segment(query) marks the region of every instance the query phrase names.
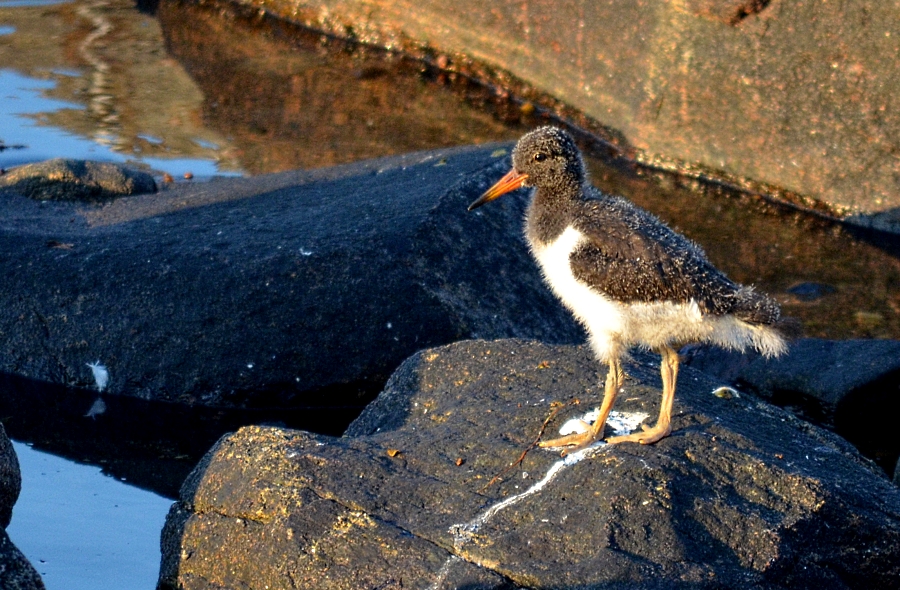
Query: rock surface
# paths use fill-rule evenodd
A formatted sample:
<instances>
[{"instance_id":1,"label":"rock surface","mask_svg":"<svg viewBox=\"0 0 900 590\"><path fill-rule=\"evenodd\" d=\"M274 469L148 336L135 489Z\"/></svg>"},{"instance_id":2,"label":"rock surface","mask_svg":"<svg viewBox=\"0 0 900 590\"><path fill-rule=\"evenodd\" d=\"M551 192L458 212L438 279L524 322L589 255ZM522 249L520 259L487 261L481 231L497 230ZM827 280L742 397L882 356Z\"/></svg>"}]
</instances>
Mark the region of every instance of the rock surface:
<instances>
[{"instance_id":1,"label":"rock surface","mask_svg":"<svg viewBox=\"0 0 900 590\"><path fill-rule=\"evenodd\" d=\"M505 172L509 145L427 152L322 170L180 185L160 193L91 206L69 203L39 203L11 193L0 198L0 270L10 288L0 290L0 371L53 383L97 388L89 363L101 362L110 376L104 392L175 402L235 407L359 406L379 390L394 368L418 349L470 337L531 337L569 343L583 338L581 330L546 289L523 241L521 226L525 199L510 198L486 215L466 212L466 205ZM494 248L497 241L522 244L520 248Z\"/></svg>"},{"instance_id":2,"label":"rock surface","mask_svg":"<svg viewBox=\"0 0 900 590\"><path fill-rule=\"evenodd\" d=\"M755 354L744 354L708 347L692 351L687 355L686 363L698 370L723 378L770 399L780 394L792 393L806 398L810 405L810 413L833 424L835 413L844 398L853 391L900 371L900 341L886 340L832 340L806 338L791 342L789 354L775 359L767 359Z\"/></svg>"},{"instance_id":3,"label":"rock surface","mask_svg":"<svg viewBox=\"0 0 900 590\"><path fill-rule=\"evenodd\" d=\"M426 56L441 52L469 56L499 67L612 128L640 160L675 167L674 160L703 166L798 193L795 204L816 207L803 197L826 203L832 212L855 222L900 230L900 198L895 181L900 165L894 155L894 139L900 132L900 115L891 105L900 83L900 35L891 27L900 17L896 4L866 0L826 3L807 0L714 2L709 0L578 3L502 0L487 4L471 0L452 3L405 0L235 0L301 24L388 47L433 48Z\"/></svg>"},{"instance_id":4,"label":"rock surface","mask_svg":"<svg viewBox=\"0 0 900 590\"><path fill-rule=\"evenodd\" d=\"M21 472L15 451L2 423L0 423L0 527L6 528L11 521L13 507L21 491Z\"/></svg>"},{"instance_id":5,"label":"rock surface","mask_svg":"<svg viewBox=\"0 0 900 590\"><path fill-rule=\"evenodd\" d=\"M43 590L45 586L38 573L20 550L13 544L5 530L11 520L13 508L21 490L21 476L17 456L2 424L0 424L0 528L0 577L0 588L7 590Z\"/></svg>"},{"instance_id":6,"label":"rock surface","mask_svg":"<svg viewBox=\"0 0 900 590\"><path fill-rule=\"evenodd\" d=\"M45 586L40 576L33 566L21 552L12 542L5 530L0 530L0 586L5 590L44 590Z\"/></svg>"},{"instance_id":7,"label":"rock surface","mask_svg":"<svg viewBox=\"0 0 900 590\"><path fill-rule=\"evenodd\" d=\"M900 415L900 342L892 340L856 340L838 341L818 339L801 339L791 343L789 355L776 359L765 359L757 355L737 353L704 347L687 354L687 364L697 369L724 379L742 389L753 392L778 405L787 406L804 418L833 429L852 442L868 456L873 457L891 474L900 452L900 442L896 435L896 416Z\"/></svg>"},{"instance_id":8,"label":"rock surface","mask_svg":"<svg viewBox=\"0 0 900 590\"><path fill-rule=\"evenodd\" d=\"M495 485L486 485L533 442L554 400L582 403L563 407L547 431L596 404L603 372L586 347L553 346L527 341L465 341L417 353L401 366L378 397L340 439L275 428L247 427L220 440L187 480L164 528L160 588L263 587L546 588L891 588L900 575L900 492L842 440L748 395L723 399L710 394L720 383L687 367L680 376L673 435L652 446L600 446L589 455L571 454L564 462L553 452L534 449ZM660 398L656 358L641 357L626 366L630 375L617 410L655 414Z\"/></svg>"},{"instance_id":9,"label":"rock surface","mask_svg":"<svg viewBox=\"0 0 900 590\"><path fill-rule=\"evenodd\" d=\"M156 184L152 176L144 172L131 170L120 165L111 163L58 158L32 164L28 164L9 170L0 177L0 189L8 189L36 200L84 201L88 202L112 199L117 197L156 192Z\"/></svg>"}]
</instances>

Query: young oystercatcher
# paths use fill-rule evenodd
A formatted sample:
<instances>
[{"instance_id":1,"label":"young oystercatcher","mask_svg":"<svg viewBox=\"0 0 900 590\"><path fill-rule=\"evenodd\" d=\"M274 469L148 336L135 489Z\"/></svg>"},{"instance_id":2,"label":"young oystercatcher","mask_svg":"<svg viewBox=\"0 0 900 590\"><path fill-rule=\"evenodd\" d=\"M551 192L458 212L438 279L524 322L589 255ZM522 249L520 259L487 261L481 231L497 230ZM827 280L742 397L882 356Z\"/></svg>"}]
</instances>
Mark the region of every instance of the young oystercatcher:
<instances>
[{"instance_id":1,"label":"young oystercatcher","mask_svg":"<svg viewBox=\"0 0 900 590\"><path fill-rule=\"evenodd\" d=\"M550 126L537 129L520 138L512 154L513 169L469 206L470 211L522 186L534 188L526 216L526 238L549 286L587 330L593 353L609 367L599 417L588 431L542 442L540 447L584 447L603 437L604 426L623 381L622 359L633 346L654 350L661 354L662 402L657 424L640 432L608 439L609 444L627 441L652 444L671 433L671 418L679 361L677 348L688 343L707 343L742 351L751 346L766 356L776 356L786 351L786 343L774 325L781 314L776 302L748 287L734 283L710 263L700 247L653 216L623 198L607 195L590 185L580 153L569 133Z\"/></svg>"}]
</instances>

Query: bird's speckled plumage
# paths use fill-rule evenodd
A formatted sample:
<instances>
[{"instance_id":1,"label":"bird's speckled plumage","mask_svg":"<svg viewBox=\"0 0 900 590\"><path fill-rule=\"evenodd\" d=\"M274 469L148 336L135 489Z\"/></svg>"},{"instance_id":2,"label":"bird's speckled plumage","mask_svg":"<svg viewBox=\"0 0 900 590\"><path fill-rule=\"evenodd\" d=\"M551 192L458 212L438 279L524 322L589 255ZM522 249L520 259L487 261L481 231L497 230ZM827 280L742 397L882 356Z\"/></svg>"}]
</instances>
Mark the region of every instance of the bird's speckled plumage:
<instances>
[{"instance_id":1,"label":"bird's speckled plumage","mask_svg":"<svg viewBox=\"0 0 900 590\"><path fill-rule=\"evenodd\" d=\"M523 137L513 153L514 169L529 176L524 185L537 187L527 215L526 235L531 245L552 243L570 224L587 238L569 255L572 272L579 280L620 303L645 303L663 301L681 303L696 302L702 314L729 315L753 324L775 324L781 312L775 302L750 288L735 284L709 262L700 246L672 230L653 215L622 198L606 195L589 184L580 154L569 134L552 127L543 127ZM532 160L536 153L545 153L550 156L541 162Z\"/></svg>"},{"instance_id":2,"label":"bird's speckled plumage","mask_svg":"<svg viewBox=\"0 0 900 590\"><path fill-rule=\"evenodd\" d=\"M734 283L708 261L702 249L649 213L622 198L604 194L589 184L581 155L569 133L552 127L542 127L522 137L512 153L513 169L470 206L471 210L520 186L533 187L532 199L526 214L526 236L532 252L552 290L587 329L591 346L599 359L610 366L599 423L591 433L559 439L546 443L584 445L602 435L604 423L622 381L621 359L633 345L662 352L663 404L658 425L641 435L618 437L613 441L655 442L668 434L678 366L677 347L688 342L705 342L739 350L751 347L770 357L783 353L786 343L772 326L780 319L778 303L748 287Z\"/></svg>"}]
</instances>

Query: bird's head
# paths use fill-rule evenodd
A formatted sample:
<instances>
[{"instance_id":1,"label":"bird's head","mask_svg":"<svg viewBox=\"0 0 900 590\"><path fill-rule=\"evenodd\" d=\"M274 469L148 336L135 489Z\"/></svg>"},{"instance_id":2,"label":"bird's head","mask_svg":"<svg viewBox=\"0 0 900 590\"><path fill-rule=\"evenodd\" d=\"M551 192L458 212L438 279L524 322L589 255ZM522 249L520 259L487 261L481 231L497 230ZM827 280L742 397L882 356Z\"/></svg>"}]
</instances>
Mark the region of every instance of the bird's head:
<instances>
[{"instance_id":1,"label":"bird's head","mask_svg":"<svg viewBox=\"0 0 900 590\"><path fill-rule=\"evenodd\" d=\"M559 186L571 186L580 187L585 177L584 166L580 153L572 137L566 131L550 126L545 126L528 133L519 140L512 154L513 168L467 208L470 211L511 191L523 186L541 189L552 189Z\"/></svg>"}]
</instances>

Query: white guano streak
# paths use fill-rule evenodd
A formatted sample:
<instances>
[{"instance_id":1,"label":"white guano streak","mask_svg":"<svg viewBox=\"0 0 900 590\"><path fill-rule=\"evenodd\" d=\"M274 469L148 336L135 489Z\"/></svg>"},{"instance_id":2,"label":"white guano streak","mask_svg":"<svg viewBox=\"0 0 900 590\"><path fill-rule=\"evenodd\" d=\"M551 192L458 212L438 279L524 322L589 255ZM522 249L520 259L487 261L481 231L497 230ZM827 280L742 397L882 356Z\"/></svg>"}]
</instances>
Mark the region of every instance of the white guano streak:
<instances>
[{"instance_id":1,"label":"white guano streak","mask_svg":"<svg viewBox=\"0 0 900 590\"><path fill-rule=\"evenodd\" d=\"M588 447L569 454L549 467L543 478L521 493L509 497L497 503L490 506L483 512L467 523L455 524L448 528L454 539L454 547L458 550L466 543L473 539L478 530L489 520L500 511L513 505L526 498L539 492L551 482L560 472L563 468L574 465L585 459L592 457L605 450L608 445L600 441ZM617 434L627 434L634 430L638 424L646 418L648 414L640 413L628 413L612 412L608 423ZM599 410L592 410L578 420L585 422L593 422L598 414Z\"/></svg>"}]
</instances>

